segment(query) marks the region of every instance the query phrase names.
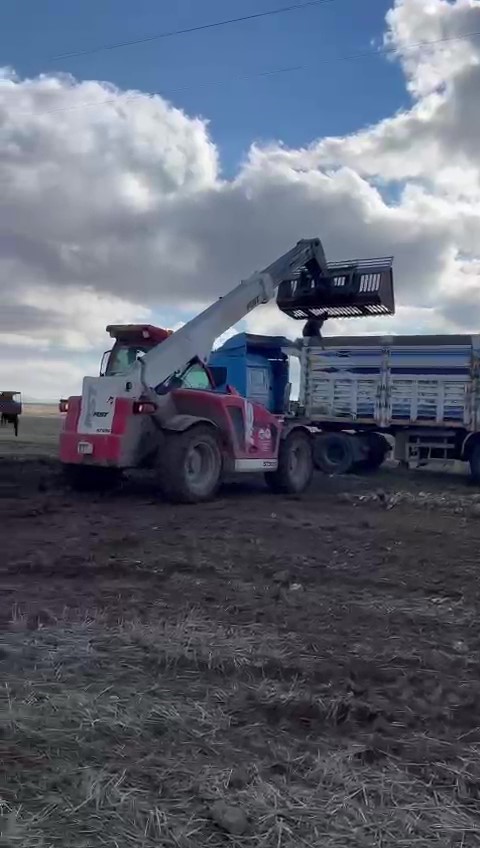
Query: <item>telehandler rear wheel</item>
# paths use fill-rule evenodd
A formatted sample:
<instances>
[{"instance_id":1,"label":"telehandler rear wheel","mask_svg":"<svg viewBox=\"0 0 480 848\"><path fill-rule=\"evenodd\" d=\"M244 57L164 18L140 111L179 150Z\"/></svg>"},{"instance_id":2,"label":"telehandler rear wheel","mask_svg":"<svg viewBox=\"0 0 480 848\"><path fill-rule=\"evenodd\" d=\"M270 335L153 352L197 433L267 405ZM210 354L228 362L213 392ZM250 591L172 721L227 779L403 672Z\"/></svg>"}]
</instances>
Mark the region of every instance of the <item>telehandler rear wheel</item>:
<instances>
[{"instance_id":1,"label":"telehandler rear wheel","mask_svg":"<svg viewBox=\"0 0 480 848\"><path fill-rule=\"evenodd\" d=\"M302 430L295 430L288 434L280 444L277 470L265 474L266 483L273 492L288 494L298 494L304 491L310 484L313 473L313 458L311 438Z\"/></svg>"},{"instance_id":2,"label":"telehandler rear wheel","mask_svg":"<svg viewBox=\"0 0 480 848\"><path fill-rule=\"evenodd\" d=\"M181 433L167 434L160 461L160 485L164 495L170 501L180 503L196 503L208 500L215 496L221 482L222 468L222 454L217 434L213 426L197 425Z\"/></svg>"}]
</instances>

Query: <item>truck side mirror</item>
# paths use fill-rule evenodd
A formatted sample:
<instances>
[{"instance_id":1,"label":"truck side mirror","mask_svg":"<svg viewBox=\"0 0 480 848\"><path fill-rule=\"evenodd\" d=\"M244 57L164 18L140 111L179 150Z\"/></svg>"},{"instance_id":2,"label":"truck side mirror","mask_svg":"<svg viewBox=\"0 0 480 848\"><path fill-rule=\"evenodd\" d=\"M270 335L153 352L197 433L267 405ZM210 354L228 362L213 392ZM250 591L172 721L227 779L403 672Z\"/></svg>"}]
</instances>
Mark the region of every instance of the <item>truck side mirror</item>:
<instances>
[{"instance_id":1,"label":"truck side mirror","mask_svg":"<svg viewBox=\"0 0 480 848\"><path fill-rule=\"evenodd\" d=\"M210 375L214 388L219 388L225 385L227 378L227 368L223 366L210 366L208 370L209 370Z\"/></svg>"}]
</instances>

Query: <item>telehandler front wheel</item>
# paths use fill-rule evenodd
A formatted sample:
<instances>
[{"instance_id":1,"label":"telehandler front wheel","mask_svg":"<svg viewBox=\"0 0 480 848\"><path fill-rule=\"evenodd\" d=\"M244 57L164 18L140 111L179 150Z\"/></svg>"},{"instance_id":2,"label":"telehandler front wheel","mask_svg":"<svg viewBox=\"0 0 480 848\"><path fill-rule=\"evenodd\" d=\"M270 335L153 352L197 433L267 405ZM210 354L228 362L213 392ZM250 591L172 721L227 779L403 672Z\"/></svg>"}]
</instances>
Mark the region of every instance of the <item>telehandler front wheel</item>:
<instances>
[{"instance_id":1,"label":"telehandler front wheel","mask_svg":"<svg viewBox=\"0 0 480 848\"><path fill-rule=\"evenodd\" d=\"M314 465L313 460L312 444L310 436L302 430L294 430L284 438L280 444L277 471L265 473L266 483L273 492L288 494L299 494L308 488L312 478Z\"/></svg>"},{"instance_id":2,"label":"telehandler front wheel","mask_svg":"<svg viewBox=\"0 0 480 848\"><path fill-rule=\"evenodd\" d=\"M181 433L169 433L166 437L160 460L160 486L165 497L172 502L183 503L196 503L209 500L214 497L220 485L222 473L222 452L217 434L213 426L197 425Z\"/></svg>"}]
</instances>

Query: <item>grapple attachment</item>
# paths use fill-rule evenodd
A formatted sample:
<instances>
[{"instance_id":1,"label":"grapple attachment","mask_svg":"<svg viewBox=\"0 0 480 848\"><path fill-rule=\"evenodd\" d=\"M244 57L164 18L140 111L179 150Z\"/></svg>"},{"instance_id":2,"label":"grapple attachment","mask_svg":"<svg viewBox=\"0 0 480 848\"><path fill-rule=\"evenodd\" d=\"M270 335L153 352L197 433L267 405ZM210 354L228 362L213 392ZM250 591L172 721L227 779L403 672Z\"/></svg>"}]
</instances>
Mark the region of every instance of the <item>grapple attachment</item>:
<instances>
[{"instance_id":1,"label":"grapple attachment","mask_svg":"<svg viewBox=\"0 0 480 848\"><path fill-rule=\"evenodd\" d=\"M326 263L326 274L316 262L307 263L292 279L283 281L277 290L277 304L280 310L291 317L301 320L324 320L328 318L344 318L394 314L395 310L393 285L392 256L373 259Z\"/></svg>"}]
</instances>

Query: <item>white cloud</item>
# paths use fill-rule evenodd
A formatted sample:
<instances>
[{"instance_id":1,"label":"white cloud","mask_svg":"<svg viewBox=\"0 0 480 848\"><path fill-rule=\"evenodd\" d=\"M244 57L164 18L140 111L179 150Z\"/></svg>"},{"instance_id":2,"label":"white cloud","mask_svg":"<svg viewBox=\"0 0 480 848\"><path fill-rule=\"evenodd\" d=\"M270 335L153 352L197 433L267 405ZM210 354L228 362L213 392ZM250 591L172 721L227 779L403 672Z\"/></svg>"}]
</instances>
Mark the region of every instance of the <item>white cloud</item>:
<instances>
[{"instance_id":1,"label":"white cloud","mask_svg":"<svg viewBox=\"0 0 480 848\"><path fill-rule=\"evenodd\" d=\"M71 289L42 284L11 290L5 288L0 294L0 330L2 343L17 343L23 347L35 347L39 350L51 350L59 347L69 351L84 351L103 342L106 323L120 323L134 320L148 321L151 313L149 309L127 300L85 289Z\"/></svg>"},{"instance_id":2,"label":"white cloud","mask_svg":"<svg viewBox=\"0 0 480 848\"><path fill-rule=\"evenodd\" d=\"M215 298L257 268L262 267L303 236L321 235L329 259L394 254L398 311L394 320L332 324L330 329L340 333L477 330L480 323L480 149L479 144L480 38L459 36L480 31L480 0L396 0L387 16L385 41L403 67L412 107L348 136L315 140L308 148L291 150L280 145L254 146L235 179L222 179L218 153L204 120L189 117L160 98L95 81L79 82L67 76L20 79L7 69L0 76L0 351L9 350L8 362L0 355L0 382L8 381L12 350L18 350L18 380L30 380L25 357L32 347L58 357L49 377L61 395L78 385L77 367L102 349L103 326L110 321L148 319L152 312L184 315ZM246 325L257 332L299 332L301 328L271 308L251 315Z\"/></svg>"},{"instance_id":3,"label":"white cloud","mask_svg":"<svg viewBox=\"0 0 480 848\"><path fill-rule=\"evenodd\" d=\"M0 371L0 382L2 389L21 391L25 399L31 398L37 400L57 401L66 394L69 388L80 389L84 374L98 374L99 366L96 356L88 355L78 355L74 358L63 357L57 352L53 355L46 352L2 344L0 350L2 358L2 363Z\"/></svg>"}]
</instances>

